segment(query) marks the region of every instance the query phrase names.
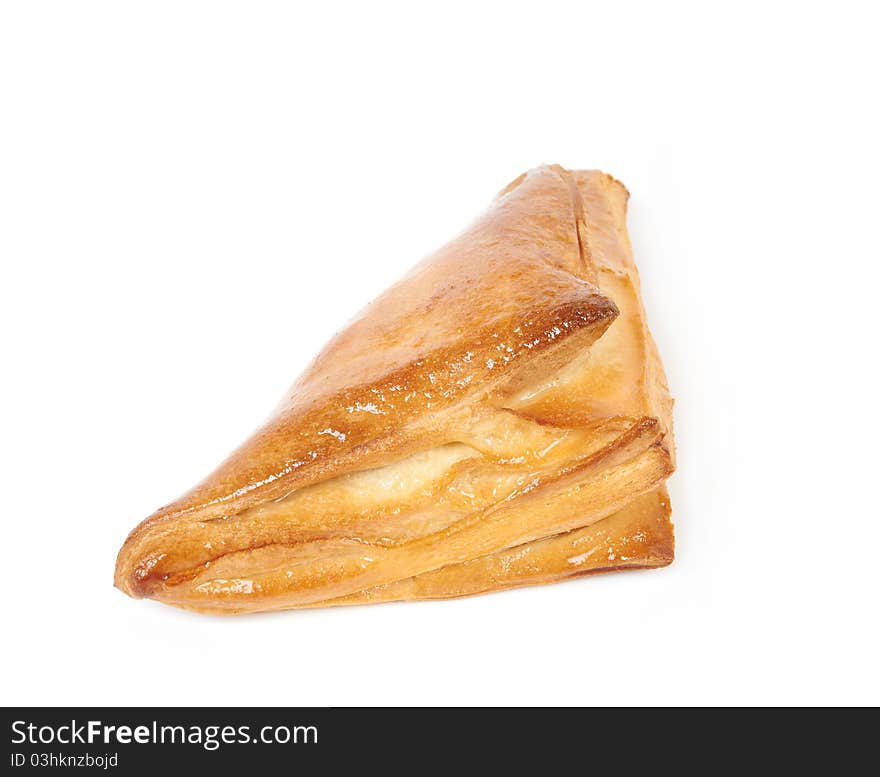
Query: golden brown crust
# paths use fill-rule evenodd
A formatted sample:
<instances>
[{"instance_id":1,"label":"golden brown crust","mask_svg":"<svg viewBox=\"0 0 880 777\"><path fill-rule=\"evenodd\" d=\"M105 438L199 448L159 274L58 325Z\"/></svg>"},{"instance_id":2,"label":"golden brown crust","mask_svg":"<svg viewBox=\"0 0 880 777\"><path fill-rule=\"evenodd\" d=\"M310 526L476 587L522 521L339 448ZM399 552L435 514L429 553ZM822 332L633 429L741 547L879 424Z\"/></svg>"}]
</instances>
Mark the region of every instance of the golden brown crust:
<instances>
[{"instance_id":1,"label":"golden brown crust","mask_svg":"<svg viewBox=\"0 0 880 777\"><path fill-rule=\"evenodd\" d=\"M540 543L549 578L565 541L546 538L599 523L612 532L624 519L613 515L663 482L672 470L671 406L660 362L646 326L625 226L626 190L605 174L544 167L523 175L502 191L488 212L462 235L427 259L371 304L328 344L291 390L273 417L198 487L147 519L130 534L117 559L116 584L125 592L192 609L223 612L255 611L369 599L364 590L402 591L427 579L447 581L450 591L473 585L473 570L506 549ZM655 557L634 558L633 564L652 565ZM407 486L396 497L388 482Z\"/></svg>"},{"instance_id":2,"label":"golden brown crust","mask_svg":"<svg viewBox=\"0 0 880 777\"><path fill-rule=\"evenodd\" d=\"M496 200L488 211L464 233L418 265L362 311L320 353L293 386L273 417L204 481L184 497L158 511L149 521L200 510L202 519L242 509L257 500L272 498L326 477L380 463L397 453L425 446L438 436L416 422L494 386L515 372L524 357L556 349L574 335L584 348L601 335L617 315L616 305L584 279L570 182L560 169L538 167Z\"/></svg>"},{"instance_id":3,"label":"golden brown crust","mask_svg":"<svg viewBox=\"0 0 880 777\"><path fill-rule=\"evenodd\" d=\"M584 242L595 269L595 282L603 292L614 300L620 312L618 318L598 342L581 353L578 359L560 374L551 376L552 380L545 390L531 392L508 402L509 406L549 422L564 423L583 423L593 418L617 414L633 417L648 416L657 418L672 438L672 402L659 355L649 331L640 292L639 277L626 229L626 213L628 194L624 186L610 176L597 171L574 171L572 175L581 195L585 219Z\"/></svg>"},{"instance_id":4,"label":"golden brown crust","mask_svg":"<svg viewBox=\"0 0 880 777\"><path fill-rule=\"evenodd\" d=\"M524 586L546 584L584 575L635 568L654 568L668 565L674 557L674 539L669 498L665 485L635 499L611 516L588 526L483 556L461 564L449 565L418 576L358 592L349 596L317 603L313 606L334 606L395 601L455 598Z\"/></svg>"},{"instance_id":5,"label":"golden brown crust","mask_svg":"<svg viewBox=\"0 0 880 777\"><path fill-rule=\"evenodd\" d=\"M565 472L532 490L527 489L493 508L470 515L448 527L401 544L363 543L356 539L288 545L260 545L220 559L219 563L199 570L196 575L164 580L149 579L149 595L160 601L202 611L255 611L300 607L413 576L451 564L462 563L484 555L597 522L625 506L633 497L662 483L671 473L668 457L660 445L657 430L646 423L571 471ZM642 447L642 453L631 456L635 448Z\"/></svg>"}]
</instances>

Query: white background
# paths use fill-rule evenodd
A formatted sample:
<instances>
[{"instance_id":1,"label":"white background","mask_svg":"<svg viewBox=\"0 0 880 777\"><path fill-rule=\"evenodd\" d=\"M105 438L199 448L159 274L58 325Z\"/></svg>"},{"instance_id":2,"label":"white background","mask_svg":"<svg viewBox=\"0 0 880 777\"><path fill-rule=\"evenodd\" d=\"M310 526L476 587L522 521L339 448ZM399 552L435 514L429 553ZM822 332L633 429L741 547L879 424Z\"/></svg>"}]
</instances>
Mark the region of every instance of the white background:
<instances>
[{"instance_id":1,"label":"white background","mask_svg":"<svg viewBox=\"0 0 880 777\"><path fill-rule=\"evenodd\" d=\"M784 704L879 703L877 446L878 214L877 22L868 3L636 3L360 4L177 2L6 2L0 11L0 309L2 340L2 698L5 704ZM317 348L361 306L421 257L459 231L513 177L539 162L606 169L631 189L630 227L649 314L675 394L679 470L671 481L678 559L667 570L615 575L458 601L227 618L200 616L125 597L111 586L116 551L134 524L201 478L265 417Z\"/></svg>"}]
</instances>

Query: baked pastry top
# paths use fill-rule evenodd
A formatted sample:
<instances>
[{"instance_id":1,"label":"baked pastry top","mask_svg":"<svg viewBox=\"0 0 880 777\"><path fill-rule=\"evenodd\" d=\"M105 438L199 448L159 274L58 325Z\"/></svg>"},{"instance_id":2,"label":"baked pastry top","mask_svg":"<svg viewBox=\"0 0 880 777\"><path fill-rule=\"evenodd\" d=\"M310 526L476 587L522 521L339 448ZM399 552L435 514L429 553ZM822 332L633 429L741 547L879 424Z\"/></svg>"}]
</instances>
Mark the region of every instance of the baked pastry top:
<instances>
[{"instance_id":1,"label":"baked pastry top","mask_svg":"<svg viewBox=\"0 0 880 777\"><path fill-rule=\"evenodd\" d=\"M116 585L129 594L201 611L237 612L463 595L613 568L663 565L672 559L672 534L664 482L674 468L670 400L658 354L647 328L625 226L626 190L604 173L543 167L525 173L504 189L482 217L371 303L319 353L267 422L203 482L141 523L129 536L117 558Z\"/></svg>"}]
</instances>

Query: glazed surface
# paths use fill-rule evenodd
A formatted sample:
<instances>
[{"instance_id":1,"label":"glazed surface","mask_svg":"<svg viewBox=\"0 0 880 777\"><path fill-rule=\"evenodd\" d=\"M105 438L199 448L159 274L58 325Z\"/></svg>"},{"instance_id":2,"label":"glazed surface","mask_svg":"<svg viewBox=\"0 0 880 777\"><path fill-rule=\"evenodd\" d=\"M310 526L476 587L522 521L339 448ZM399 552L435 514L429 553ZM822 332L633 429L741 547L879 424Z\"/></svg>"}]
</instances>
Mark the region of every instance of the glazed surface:
<instances>
[{"instance_id":1,"label":"glazed surface","mask_svg":"<svg viewBox=\"0 0 880 777\"><path fill-rule=\"evenodd\" d=\"M629 566L661 566L673 559L668 497L661 485L674 469L670 401L660 361L646 324L625 226L626 190L604 173L546 167L526 173L502 191L484 216L374 301L326 346L292 388L272 418L202 483L140 524L130 535L117 559L116 584L127 593L202 611L235 612L465 595ZM609 560L597 548L617 548Z\"/></svg>"}]
</instances>

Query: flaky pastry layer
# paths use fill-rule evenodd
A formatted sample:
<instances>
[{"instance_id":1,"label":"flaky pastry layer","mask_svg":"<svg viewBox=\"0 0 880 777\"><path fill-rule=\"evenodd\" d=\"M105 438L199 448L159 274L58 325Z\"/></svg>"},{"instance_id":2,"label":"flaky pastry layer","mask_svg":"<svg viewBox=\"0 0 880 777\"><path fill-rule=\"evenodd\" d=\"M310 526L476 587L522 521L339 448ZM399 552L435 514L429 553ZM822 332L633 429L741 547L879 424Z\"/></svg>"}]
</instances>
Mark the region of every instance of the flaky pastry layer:
<instances>
[{"instance_id":1,"label":"flaky pastry layer","mask_svg":"<svg viewBox=\"0 0 880 777\"><path fill-rule=\"evenodd\" d=\"M200 611L231 613L406 599L454 597L616 568L663 565L673 558L667 493L660 486L674 469L670 399L656 348L648 332L625 226L626 190L605 174L544 167L523 175L501 193L485 216L371 304L326 347L296 384L271 420L198 487L146 520L130 535L117 559L116 584L125 592ZM598 555L600 547L632 550L616 564Z\"/></svg>"}]
</instances>

